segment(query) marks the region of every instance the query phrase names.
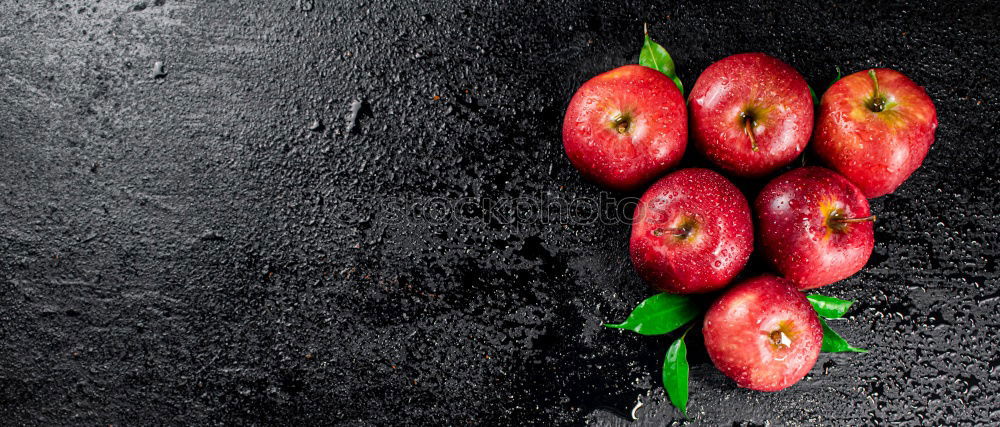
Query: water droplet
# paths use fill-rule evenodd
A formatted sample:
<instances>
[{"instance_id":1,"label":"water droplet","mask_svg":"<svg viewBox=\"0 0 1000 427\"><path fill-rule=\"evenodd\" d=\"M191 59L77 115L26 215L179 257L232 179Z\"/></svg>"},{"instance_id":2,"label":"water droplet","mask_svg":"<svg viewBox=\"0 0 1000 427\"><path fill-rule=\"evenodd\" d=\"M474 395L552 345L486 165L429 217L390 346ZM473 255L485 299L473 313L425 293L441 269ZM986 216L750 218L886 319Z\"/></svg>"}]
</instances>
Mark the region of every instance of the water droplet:
<instances>
[{"instance_id":1,"label":"water droplet","mask_svg":"<svg viewBox=\"0 0 1000 427\"><path fill-rule=\"evenodd\" d=\"M163 62L159 61L156 61L153 66L152 73L152 77L155 79L163 78L167 76L167 72L165 70Z\"/></svg>"},{"instance_id":2,"label":"water droplet","mask_svg":"<svg viewBox=\"0 0 1000 427\"><path fill-rule=\"evenodd\" d=\"M350 106L350 110L346 118L346 131L349 133L353 131L356 127L358 117L363 106L363 101L356 99L352 101Z\"/></svg>"}]
</instances>

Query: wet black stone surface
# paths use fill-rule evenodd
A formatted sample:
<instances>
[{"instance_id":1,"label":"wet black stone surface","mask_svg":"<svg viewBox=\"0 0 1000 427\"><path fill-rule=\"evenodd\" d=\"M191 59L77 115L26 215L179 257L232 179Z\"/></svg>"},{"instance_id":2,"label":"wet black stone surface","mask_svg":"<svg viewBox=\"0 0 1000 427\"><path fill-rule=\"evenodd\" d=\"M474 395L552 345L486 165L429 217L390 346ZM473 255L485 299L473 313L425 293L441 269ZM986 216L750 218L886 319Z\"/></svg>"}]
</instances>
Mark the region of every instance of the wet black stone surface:
<instances>
[{"instance_id":1,"label":"wet black stone surface","mask_svg":"<svg viewBox=\"0 0 1000 427\"><path fill-rule=\"evenodd\" d=\"M6 424L295 424L313 421L384 424L624 424L638 401L637 418L653 424L684 422L659 388L660 362L671 337L649 338L603 328L651 293L632 272L627 252L628 224L592 219L631 195L607 194L581 179L562 153L560 130L563 109L577 86L598 73L636 60L643 21L673 56L688 88L702 69L729 53L765 51L796 66L816 89L825 87L838 64L848 73L880 65L898 69L926 87L939 109L938 138L922 168L894 194L872 201L878 216L875 253L864 271L822 292L859 301L848 319L834 325L851 343L872 349L867 355L824 355L806 380L783 392L767 394L738 389L710 365L696 335L691 341L691 420L700 424L982 424L1000 421L998 328L998 126L997 6L894 2L880 5L786 1L767 4L648 2L376 2L345 0L223 1L2 1L0 16L0 408ZM587 200L605 200L610 207L588 208ZM513 210L517 198L536 204Z\"/></svg>"}]
</instances>

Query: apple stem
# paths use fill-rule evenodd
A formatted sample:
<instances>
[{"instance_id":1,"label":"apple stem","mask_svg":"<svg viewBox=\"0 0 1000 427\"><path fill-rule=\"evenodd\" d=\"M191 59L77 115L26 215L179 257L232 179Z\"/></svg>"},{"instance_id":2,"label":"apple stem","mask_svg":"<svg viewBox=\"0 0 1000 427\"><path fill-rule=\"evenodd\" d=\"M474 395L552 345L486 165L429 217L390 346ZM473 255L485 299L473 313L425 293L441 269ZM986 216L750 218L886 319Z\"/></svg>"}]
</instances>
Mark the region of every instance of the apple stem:
<instances>
[{"instance_id":1,"label":"apple stem","mask_svg":"<svg viewBox=\"0 0 1000 427\"><path fill-rule=\"evenodd\" d=\"M653 235L658 237L662 236L666 233L669 233L675 236L684 236L688 234L688 231L682 228L676 228L667 227L663 228L658 228L653 231Z\"/></svg>"},{"instance_id":2,"label":"apple stem","mask_svg":"<svg viewBox=\"0 0 1000 427\"><path fill-rule=\"evenodd\" d=\"M869 73L869 75L873 81L874 85L874 94L873 94L876 98L879 94L879 86L877 78L877 76L874 69L870 69L868 75Z\"/></svg>"},{"instance_id":3,"label":"apple stem","mask_svg":"<svg viewBox=\"0 0 1000 427\"><path fill-rule=\"evenodd\" d=\"M881 96L880 92L879 85L876 73L874 69L870 69L868 73L870 77L873 81L874 86L874 90L870 105L871 110L874 112L880 112L884 110L885 106L885 99Z\"/></svg>"},{"instance_id":4,"label":"apple stem","mask_svg":"<svg viewBox=\"0 0 1000 427\"><path fill-rule=\"evenodd\" d=\"M744 128L745 132L749 138L751 143L751 147L753 152L758 152L759 150L753 130L752 124L752 120L748 117L744 117Z\"/></svg>"},{"instance_id":5,"label":"apple stem","mask_svg":"<svg viewBox=\"0 0 1000 427\"><path fill-rule=\"evenodd\" d=\"M626 133L628 129L628 125L627 122L620 122L622 123L618 123L616 129L618 133L622 134Z\"/></svg>"},{"instance_id":6,"label":"apple stem","mask_svg":"<svg viewBox=\"0 0 1000 427\"><path fill-rule=\"evenodd\" d=\"M648 24L644 22L644 35L647 36L648 36Z\"/></svg>"},{"instance_id":7,"label":"apple stem","mask_svg":"<svg viewBox=\"0 0 1000 427\"><path fill-rule=\"evenodd\" d=\"M630 128L630 123L631 117L627 114L620 113L611 120L616 131L620 134L627 134Z\"/></svg>"},{"instance_id":8,"label":"apple stem","mask_svg":"<svg viewBox=\"0 0 1000 427\"><path fill-rule=\"evenodd\" d=\"M869 215L871 216L860 218L834 218L833 220L837 222L844 223L854 223L869 222L873 222L877 219L875 215Z\"/></svg>"}]
</instances>

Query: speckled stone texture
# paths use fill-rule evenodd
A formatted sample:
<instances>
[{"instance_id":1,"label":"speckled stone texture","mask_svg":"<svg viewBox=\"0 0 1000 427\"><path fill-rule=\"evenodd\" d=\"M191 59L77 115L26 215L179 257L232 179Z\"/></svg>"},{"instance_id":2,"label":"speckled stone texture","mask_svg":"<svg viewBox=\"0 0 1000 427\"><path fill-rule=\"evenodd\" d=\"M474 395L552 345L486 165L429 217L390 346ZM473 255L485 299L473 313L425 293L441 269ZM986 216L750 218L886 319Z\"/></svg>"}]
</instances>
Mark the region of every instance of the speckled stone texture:
<instances>
[{"instance_id":1,"label":"speckled stone texture","mask_svg":"<svg viewBox=\"0 0 1000 427\"><path fill-rule=\"evenodd\" d=\"M673 56L688 88L707 65L733 52L764 51L796 67L818 91L824 89L839 64L846 73L880 65L900 70L927 88L939 111L938 138L922 168L894 194L874 200L876 247L866 269L822 293L858 301L848 319L831 323L853 344L873 350L867 354L824 355L805 381L773 395L739 389L709 363L697 333L691 337L691 419L698 424L983 424L1000 422L1000 391L998 227L1000 82L997 65L1000 15L990 3L962 4L783 1L767 4L674 2L250 0L45 1L1 0L0 5L0 412L6 425L283 424L626 424L633 414L649 424L684 422L660 388L660 362L672 337L644 337L599 326L621 318L650 293L628 262L628 224L592 220L594 210L570 202L600 199L612 204L634 194L606 194L580 177L563 154L560 138L562 113L575 88L592 75L637 60L643 21ZM547 217L508 215L518 197L564 207ZM762 183L740 183L750 197ZM751 259L751 272L765 269L759 259Z\"/></svg>"}]
</instances>

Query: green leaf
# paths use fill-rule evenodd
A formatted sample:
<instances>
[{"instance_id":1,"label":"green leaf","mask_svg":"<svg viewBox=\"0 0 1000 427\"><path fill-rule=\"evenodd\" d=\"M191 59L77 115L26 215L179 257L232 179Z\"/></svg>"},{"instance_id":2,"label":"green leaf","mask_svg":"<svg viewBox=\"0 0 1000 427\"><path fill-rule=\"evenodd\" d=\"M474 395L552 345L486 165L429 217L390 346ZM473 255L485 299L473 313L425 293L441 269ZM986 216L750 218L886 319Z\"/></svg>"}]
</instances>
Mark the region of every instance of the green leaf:
<instances>
[{"instance_id":1,"label":"green leaf","mask_svg":"<svg viewBox=\"0 0 1000 427\"><path fill-rule=\"evenodd\" d=\"M671 57L664 47L651 39L647 32L644 37L644 43L639 58L639 64L651 68L655 69L670 77L676 76L675 65Z\"/></svg>"},{"instance_id":2,"label":"green leaf","mask_svg":"<svg viewBox=\"0 0 1000 427\"><path fill-rule=\"evenodd\" d=\"M676 76L670 77L678 88L682 96L684 96L684 88L683 84L679 78L679 77Z\"/></svg>"},{"instance_id":3,"label":"green leaf","mask_svg":"<svg viewBox=\"0 0 1000 427\"><path fill-rule=\"evenodd\" d=\"M671 57L664 47L651 39L648 33L648 28L644 28L644 43L640 52L639 59L639 64L651 68L656 69L672 79L680 91L683 97L684 91L683 85L680 80L676 75L675 65Z\"/></svg>"},{"instance_id":4,"label":"green leaf","mask_svg":"<svg viewBox=\"0 0 1000 427\"><path fill-rule=\"evenodd\" d=\"M683 335L668 348L663 365L663 383L672 404L686 416L686 407L689 395L689 365L687 359L687 348L684 340L685 336Z\"/></svg>"},{"instance_id":5,"label":"green leaf","mask_svg":"<svg viewBox=\"0 0 1000 427\"><path fill-rule=\"evenodd\" d=\"M645 300L634 309L625 322L618 324L605 324L606 327L631 330L642 335L656 335L665 334L677 329L695 318L699 313L699 308L688 296L660 293Z\"/></svg>"},{"instance_id":6,"label":"green leaf","mask_svg":"<svg viewBox=\"0 0 1000 427\"><path fill-rule=\"evenodd\" d=\"M818 295L809 295L807 298L817 313L821 316L827 318L841 318L855 302L826 296Z\"/></svg>"},{"instance_id":7,"label":"green leaf","mask_svg":"<svg viewBox=\"0 0 1000 427\"><path fill-rule=\"evenodd\" d=\"M836 332L831 328L821 316L819 319L823 329L823 339L821 349L822 352L832 353L839 352L852 352L867 353L869 350L853 347Z\"/></svg>"},{"instance_id":8,"label":"green leaf","mask_svg":"<svg viewBox=\"0 0 1000 427\"><path fill-rule=\"evenodd\" d=\"M837 75L830 83L827 87L828 88L841 79L842 75L840 68L836 66ZM819 106L821 100L813 90L810 86L809 89L813 99L815 106ZM808 83L807 86L808 88Z\"/></svg>"}]
</instances>

